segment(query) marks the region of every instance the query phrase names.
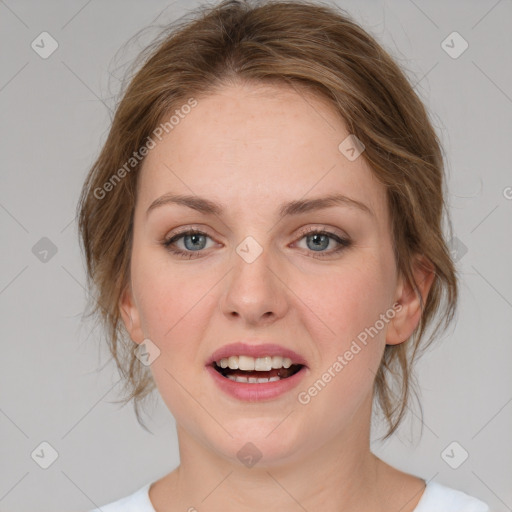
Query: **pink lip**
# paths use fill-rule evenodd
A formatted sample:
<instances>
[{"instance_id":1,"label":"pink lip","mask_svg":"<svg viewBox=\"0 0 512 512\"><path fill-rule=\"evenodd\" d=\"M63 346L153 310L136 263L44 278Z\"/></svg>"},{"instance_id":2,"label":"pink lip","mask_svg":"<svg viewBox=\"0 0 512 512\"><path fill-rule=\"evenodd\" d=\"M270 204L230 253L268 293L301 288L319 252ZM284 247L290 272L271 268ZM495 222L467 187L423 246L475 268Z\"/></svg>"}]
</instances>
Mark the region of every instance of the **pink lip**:
<instances>
[{"instance_id":1,"label":"pink lip","mask_svg":"<svg viewBox=\"0 0 512 512\"><path fill-rule=\"evenodd\" d=\"M239 383L222 376L219 372L216 371L212 365L208 365L206 369L212 377L214 381L223 392L237 399L252 402L274 399L296 387L302 379L308 370L304 366L300 371L289 377L278 381L262 383Z\"/></svg>"},{"instance_id":2,"label":"pink lip","mask_svg":"<svg viewBox=\"0 0 512 512\"><path fill-rule=\"evenodd\" d=\"M206 364L208 366L212 365L215 361L232 356L243 355L252 357L279 356L287 357L291 359L293 364L300 364L307 366L304 358L292 350L276 344L261 343L257 344L250 344L242 342L236 342L222 347L214 352Z\"/></svg>"}]
</instances>

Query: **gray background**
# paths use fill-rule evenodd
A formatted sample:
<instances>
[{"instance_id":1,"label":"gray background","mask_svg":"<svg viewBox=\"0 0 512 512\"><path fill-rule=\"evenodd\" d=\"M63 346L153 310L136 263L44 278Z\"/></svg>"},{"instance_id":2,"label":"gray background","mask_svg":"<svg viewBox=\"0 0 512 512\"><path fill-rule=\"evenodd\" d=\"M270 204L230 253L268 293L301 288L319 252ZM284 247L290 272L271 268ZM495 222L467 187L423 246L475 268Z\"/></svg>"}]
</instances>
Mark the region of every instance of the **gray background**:
<instances>
[{"instance_id":1,"label":"gray background","mask_svg":"<svg viewBox=\"0 0 512 512\"><path fill-rule=\"evenodd\" d=\"M118 398L118 375L93 324L82 322L85 277L74 218L81 183L106 137L122 63L128 62L142 44L122 53L120 61L113 61L118 49L142 27L173 20L200 2L126 1L0 1L1 72L0 89L2 159L0 213L3 246L0 275L0 300L2 315L2 356L0 360L0 511L49 511L86 510L124 496L165 474L179 463L173 418L157 394L148 424L152 434L139 427L130 404L123 408L110 402ZM424 413L423 436L417 408L411 411L409 419L388 442L371 444L376 454L403 470L465 491L488 502L495 512L512 510L512 410L511 333L512 287L510 230L512 205L511 140L512 131L511 0L453 1L338 1L385 46L405 68L429 108L447 153L449 196L461 282L461 304L456 324L417 365ZM51 56L43 60L30 46L43 30L49 32L60 46ZM458 58L449 57L440 43L455 30L470 44ZM52 466L42 469L30 455L45 440L59 453ZM468 459L455 470L440 455L454 440L469 454ZM40 238L49 238L58 251L43 257ZM451 460L460 462L461 448L455 447Z\"/></svg>"}]
</instances>

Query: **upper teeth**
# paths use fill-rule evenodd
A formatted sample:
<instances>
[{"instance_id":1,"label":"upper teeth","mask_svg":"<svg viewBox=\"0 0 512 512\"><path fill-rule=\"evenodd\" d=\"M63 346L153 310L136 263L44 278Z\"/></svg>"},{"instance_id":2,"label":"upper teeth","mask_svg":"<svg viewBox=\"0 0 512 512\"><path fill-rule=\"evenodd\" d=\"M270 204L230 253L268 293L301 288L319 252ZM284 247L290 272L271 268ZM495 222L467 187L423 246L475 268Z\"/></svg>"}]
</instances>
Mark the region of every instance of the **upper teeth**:
<instances>
[{"instance_id":1,"label":"upper teeth","mask_svg":"<svg viewBox=\"0 0 512 512\"><path fill-rule=\"evenodd\" d=\"M289 357L275 356L268 356L255 358L248 356L231 356L228 358L223 358L215 363L222 368L229 368L234 370L238 369L248 371L269 371L273 369L288 368L292 365L292 361Z\"/></svg>"}]
</instances>

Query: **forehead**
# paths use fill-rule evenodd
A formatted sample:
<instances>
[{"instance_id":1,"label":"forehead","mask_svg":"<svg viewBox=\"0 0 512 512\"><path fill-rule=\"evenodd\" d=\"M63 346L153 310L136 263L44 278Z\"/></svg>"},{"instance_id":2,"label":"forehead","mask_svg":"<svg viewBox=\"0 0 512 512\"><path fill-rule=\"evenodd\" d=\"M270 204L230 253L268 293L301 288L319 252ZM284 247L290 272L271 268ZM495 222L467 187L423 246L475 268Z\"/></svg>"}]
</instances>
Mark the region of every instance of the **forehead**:
<instances>
[{"instance_id":1,"label":"forehead","mask_svg":"<svg viewBox=\"0 0 512 512\"><path fill-rule=\"evenodd\" d=\"M137 203L147 207L158 196L168 192L199 195L230 204L246 207L256 199L259 206L267 206L271 209L279 202L330 193L342 193L369 204L377 213L385 206L384 189L374 176L366 161L361 156L352 162L340 151L339 145L350 135L342 118L325 100L307 91L283 85L234 85L224 87L213 94L197 99L197 106L181 116L179 121L146 156L139 182Z\"/></svg>"}]
</instances>

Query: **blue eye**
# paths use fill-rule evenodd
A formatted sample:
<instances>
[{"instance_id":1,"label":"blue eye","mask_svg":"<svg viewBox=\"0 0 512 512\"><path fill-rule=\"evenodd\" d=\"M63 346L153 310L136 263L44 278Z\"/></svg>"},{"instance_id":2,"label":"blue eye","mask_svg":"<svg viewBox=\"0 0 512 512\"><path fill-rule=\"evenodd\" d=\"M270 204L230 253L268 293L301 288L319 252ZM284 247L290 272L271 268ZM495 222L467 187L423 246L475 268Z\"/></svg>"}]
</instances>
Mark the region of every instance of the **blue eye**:
<instances>
[{"instance_id":1,"label":"blue eye","mask_svg":"<svg viewBox=\"0 0 512 512\"><path fill-rule=\"evenodd\" d=\"M206 233L196 230L188 230L172 237L164 241L164 245L171 253L190 258L194 257L193 253L198 252L204 248L206 238L210 238ZM180 239L184 239L185 249L187 250L178 249L172 245ZM190 243L185 242L190 240Z\"/></svg>"},{"instance_id":2,"label":"blue eye","mask_svg":"<svg viewBox=\"0 0 512 512\"><path fill-rule=\"evenodd\" d=\"M350 245L350 241L348 239L342 238L333 233L326 231L312 231L301 237L306 239L307 247L313 251L319 253L321 258L334 253L336 253ZM327 252L322 250L327 248L332 240L339 244L339 247L331 251ZM311 241L311 244L307 243Z\"/></svg>"},{"instance_id":3,"label":"blue eye","mask_svg":"<svg viewBox=\"0 0 512 512\"><path fill-rule=\"evenodd\" d=\"M314 228L301 234L299 240L306 239L309 250L319 255L312 257L319 258L326 258L345 249L350 246L352 242L348 239L339 236L334 233L328 231L315 229ZM211 239L207 234L198 230L192 229L180 233L164 240L163 245L170 252L180 257L191 259L198 257L193 253L200 253L205 247L206 239ZM333 239L339 246L333 250L327 252L322 249L327 248ZM177 248L174 244L183 238L184 249Z\"/></svg>"}]
</instances>

